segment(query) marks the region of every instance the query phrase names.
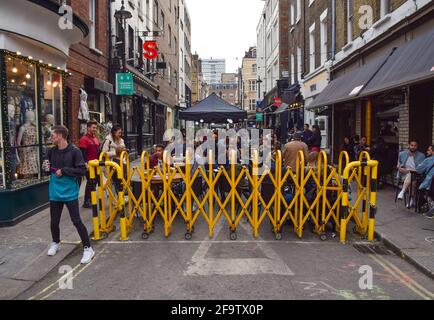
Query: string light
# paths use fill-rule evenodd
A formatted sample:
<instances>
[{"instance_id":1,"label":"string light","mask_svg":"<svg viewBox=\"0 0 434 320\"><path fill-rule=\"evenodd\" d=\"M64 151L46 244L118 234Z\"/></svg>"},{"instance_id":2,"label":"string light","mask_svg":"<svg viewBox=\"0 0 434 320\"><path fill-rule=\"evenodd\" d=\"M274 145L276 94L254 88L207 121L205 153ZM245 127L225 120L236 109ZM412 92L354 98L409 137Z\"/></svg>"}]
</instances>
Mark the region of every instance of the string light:
<instances>
[{"instance_id":1,"label":"string light","mask_svg":"<svg viewBox=\"0 0 434 320\"><path fill-rule=\"evenodd\" d=\"M56 81L53 82L53 87L56 88L57 87L59 83Z\"/></svg>"},{"instance_id":2,"label":"string light","mask_svg":"<svg viewBox=\"0 0 434 320\"><path fill-rule=\"evenodd\" d=\"M17 51L16 53L19 57L21 54L21 52Z\"/></svg>"},{"instance_id":3,"label":"string light","mask_svg":"<svg viewBox=\"0 0 434 320\"><path fill-rule=\"evenodd\" d=\"M30 79L31 77L30 73L29 72L29 68L27 68L27 72L25 76L27 78L25 79Z\"/></svg>"},{"instance_id":4,"label":"string light","mask_svg":"<svg viewBox=\"0 0 434 320\"><path fill-rule=\"evenodd\" d=\"M19 72L18 71L18 70L15 64L15 60L13 63L13 65L12 72L15 73Z\"/></svg>"}]
</instances>

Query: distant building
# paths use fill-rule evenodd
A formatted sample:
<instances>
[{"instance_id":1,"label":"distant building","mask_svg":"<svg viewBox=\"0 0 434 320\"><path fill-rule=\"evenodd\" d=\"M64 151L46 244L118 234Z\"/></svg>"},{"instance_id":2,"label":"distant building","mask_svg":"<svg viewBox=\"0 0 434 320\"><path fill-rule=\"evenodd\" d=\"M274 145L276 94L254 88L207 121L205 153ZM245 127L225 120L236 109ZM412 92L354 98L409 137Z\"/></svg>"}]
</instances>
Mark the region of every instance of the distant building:
<instances>
[{"instance_id":1,"label":"distant building","mask_svg":"<svg viewBox=\"0 0 434 320\"><path fill-rule=\"evenodd\" d=\"M209 84L209 85L214 84L220 83L222 74L225 73L226 66L225 61L225 59L202 59L202 71L205 82Z\"/></svg>"},{"instance_id":2,"label":"distant building","mask_svg":"<svg viewBox=\"0 0 434 320\"><path fill-rule=\"evenodd\" d=\"M246 52L242 62L242 66L240 74L241 74L239 84L241 107L245 110L252 115L256 114L256 105L258 90L257 78L257 74L256 47L252 47Z\"/></svg>"}]
</instances>

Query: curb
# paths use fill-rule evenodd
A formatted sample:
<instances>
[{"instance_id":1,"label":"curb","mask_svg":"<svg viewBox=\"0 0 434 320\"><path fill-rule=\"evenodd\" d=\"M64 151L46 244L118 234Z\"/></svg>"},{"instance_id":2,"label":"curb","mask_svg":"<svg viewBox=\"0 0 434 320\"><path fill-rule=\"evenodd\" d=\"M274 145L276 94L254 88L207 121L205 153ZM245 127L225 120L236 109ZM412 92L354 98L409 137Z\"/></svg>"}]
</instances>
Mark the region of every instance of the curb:
<instances>
[{"instance_id":1,"label":"curb","mask_svg":"<svg viewBox=\"0 0 434 320\"><path fill-rule=\"evenodd\" d=\"M418 270L430 278L434 280L434 272L426 267L410 256L401 249L389 239L382 234L377 231L374 231L375 238L382 243L389 249L398 256L406 261L412 265Z\"/></svg>"}]
</instances>

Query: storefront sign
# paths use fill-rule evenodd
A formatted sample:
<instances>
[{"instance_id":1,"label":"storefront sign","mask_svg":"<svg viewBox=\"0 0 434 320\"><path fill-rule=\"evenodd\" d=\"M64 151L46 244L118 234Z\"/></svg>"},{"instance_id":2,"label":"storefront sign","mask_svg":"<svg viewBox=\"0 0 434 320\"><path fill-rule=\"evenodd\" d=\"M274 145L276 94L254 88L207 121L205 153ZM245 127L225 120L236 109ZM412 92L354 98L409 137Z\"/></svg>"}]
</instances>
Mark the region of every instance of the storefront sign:
<instances>
[{"instance_id":1,"label":"storefront sign","mask_svg":"<svg viewBox=\"0 0 434 320\"><path fill-rule=\"evenodd\" d=\"M145 59L153 60L157 58L158 56L157 42L153 41L146 41L143 45L144 52L143 54Z\"/></svg>"},{"instance_id":2,"label":"storefront sign","mask_svg":"<svg viewBox=\"0 0 434 320\"><path fill-rule=\"evenodd\" d=\"M134 93L134 86L133 77L131 73L117 73L116 76L116 95L133 95Z\"/></svg>"}]
</instances>

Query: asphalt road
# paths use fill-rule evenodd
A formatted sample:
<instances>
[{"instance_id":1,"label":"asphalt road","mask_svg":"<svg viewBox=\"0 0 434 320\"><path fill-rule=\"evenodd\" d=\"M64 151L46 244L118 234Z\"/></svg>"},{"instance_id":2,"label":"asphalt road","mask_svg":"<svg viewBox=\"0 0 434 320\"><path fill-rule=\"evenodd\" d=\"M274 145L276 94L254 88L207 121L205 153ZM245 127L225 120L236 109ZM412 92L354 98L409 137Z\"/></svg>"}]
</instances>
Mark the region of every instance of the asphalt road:
<instances>
[{"instance_id":1,"label":"asphalt road","mask_svg":"<svg viewBox=\"0 0 434 320\"><path fill-rule=\"evenodd\" d=\"M282 240L276 241L269 225L265 224L261 227L259 239L255 240L248 225L243 219L238 231L238 239L234 241L229 240L229 230L226 222L219 222L213 239L209 239L207 226L203 219L198 220L192 240L184 240L184 223L178 219L174 223L172 235L167 239L163 236L162 219L157 219L155 230L148 240L141 240L141 223L137 218L136 225L127 242L119 242L119 231L114 232L105 240L92 243L97 255L90 264L83 266L79 264L83 252L78 248L41 281L22 294L18 299L159 299L222 299L226 300L251 299L277 300L282 299L336 299L343 300L376 299L380 300L401 299L434 299L434 281L378 243L368 243L356 235L350 235L346 244L341 244L337 238L322 241L306 230L302 239L297 238L290 226L285 226ZM365 270L372 271L372 288L360 288L361 277L367 274Z\"/></svg>"}]
</instances>

